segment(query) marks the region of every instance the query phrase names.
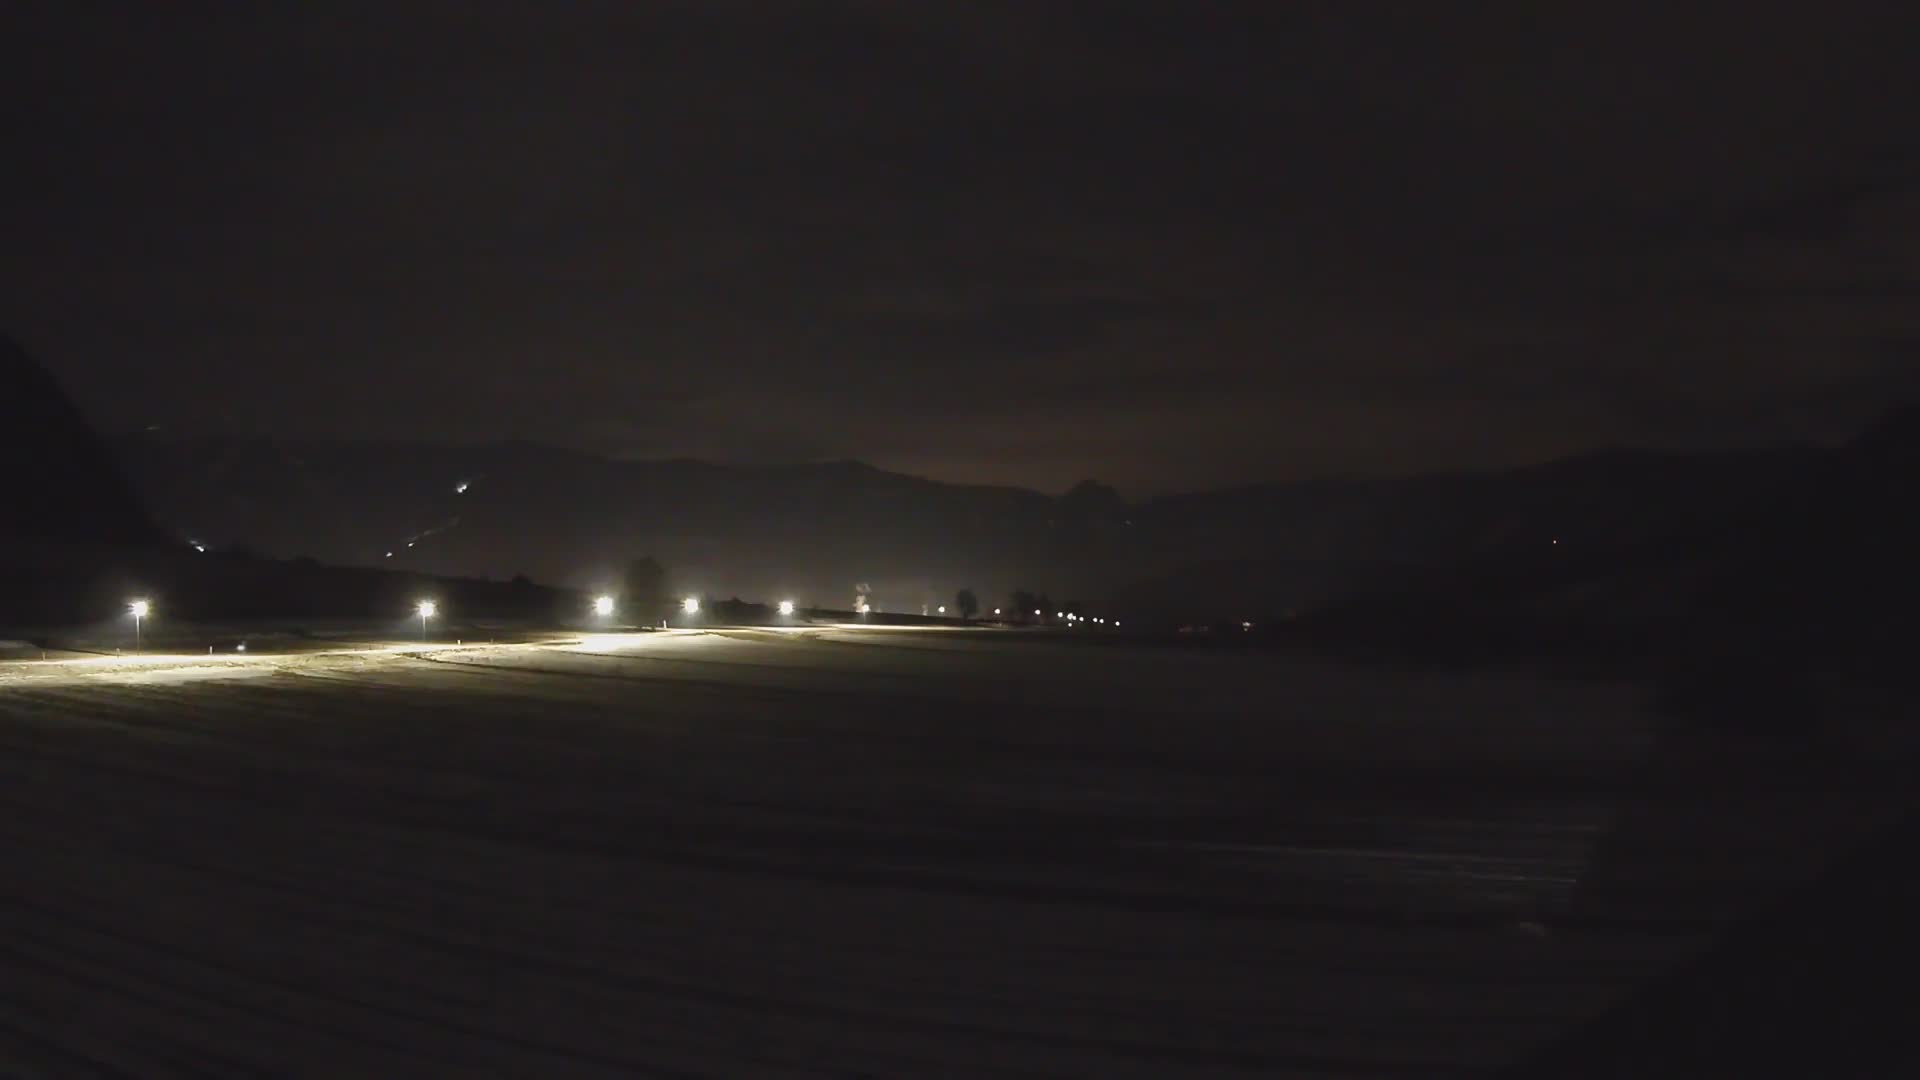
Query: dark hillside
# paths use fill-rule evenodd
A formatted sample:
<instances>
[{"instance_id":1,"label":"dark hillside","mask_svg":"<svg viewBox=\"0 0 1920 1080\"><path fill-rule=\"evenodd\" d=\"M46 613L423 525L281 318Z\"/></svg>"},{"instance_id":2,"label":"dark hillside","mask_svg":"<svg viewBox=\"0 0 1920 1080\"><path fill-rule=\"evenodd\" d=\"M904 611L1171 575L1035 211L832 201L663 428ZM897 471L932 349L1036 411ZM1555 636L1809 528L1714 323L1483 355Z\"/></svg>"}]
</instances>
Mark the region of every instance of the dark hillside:
<instances>
[{"instance_id":1,"label":"dark hillside","mask_svg":"<svg viewBox=\"0 0 1920 1080\"><path fill-rule=\"evenodd\" d=\"M0 466L6 470L7 496L0 500L0 543L57 541L124 546L159 546L165 539L150 519L114 459L52 377L12 339L0 333Z\"/></svg>"}]
</instances>

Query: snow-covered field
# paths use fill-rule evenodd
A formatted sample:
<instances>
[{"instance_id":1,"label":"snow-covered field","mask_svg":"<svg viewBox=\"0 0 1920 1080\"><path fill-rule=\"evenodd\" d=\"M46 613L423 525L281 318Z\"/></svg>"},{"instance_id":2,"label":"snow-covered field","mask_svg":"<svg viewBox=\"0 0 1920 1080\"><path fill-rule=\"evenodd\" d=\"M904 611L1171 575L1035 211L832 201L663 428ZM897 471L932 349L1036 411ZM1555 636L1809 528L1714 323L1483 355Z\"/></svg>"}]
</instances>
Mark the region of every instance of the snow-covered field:
<instances>
[{"instance_id":1,"label":"snow-covered field","mask_svg":"<svg viewBox=\"0 0 1920 1080\"><path fill-rule=\"evenodd\" d=\"M1697 949L1728 896L1749 896L1801 864L1699 854L1756 814L1807 816L1786 801L1699 790L1647 767L1653 728L1637 690L1478 676L1386 675L1243 654L1199 653L995 632L813 628L561 637L520 645L424 649L401 641L281 654L0 662L0 1074L688 1076L951 1075L1436 1075L1515 1059ZM1809 792L1839 822L1867 811ZM1664 851L1641 835L1693 836Z\"/></svg>"}]
</instances>

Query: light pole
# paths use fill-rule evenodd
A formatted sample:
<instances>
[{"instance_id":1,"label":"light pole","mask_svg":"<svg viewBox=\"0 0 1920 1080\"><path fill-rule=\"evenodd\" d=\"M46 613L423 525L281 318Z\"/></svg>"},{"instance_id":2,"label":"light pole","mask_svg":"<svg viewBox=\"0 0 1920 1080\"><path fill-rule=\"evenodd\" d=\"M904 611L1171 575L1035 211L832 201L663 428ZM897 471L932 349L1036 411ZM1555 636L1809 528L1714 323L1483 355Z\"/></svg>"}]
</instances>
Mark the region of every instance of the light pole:
<instances>
[{"instance_id":1,"label":"light pole","mask_svg":"<svg viewBox=\"0 0 1920 1080\"><path fill-rule=\"evenodd\" d=\"M141 653L141 627L142 621L148 614L150 610L150 604L146 599L133 600L129 605L129 612L134 617L136 634L136 654Z\"/></svg>"},{"instance_id":2,"label":"light pole","mask_svg":"<svg viewBox=\"0 0 1920 1080\"><path fill-rule=\"evenodd\" d=\"M437 606L433 600L421 600L416 607L421 620L421 641L426 641L428 620L436 614Z\"/></svg>"}]
</instances>

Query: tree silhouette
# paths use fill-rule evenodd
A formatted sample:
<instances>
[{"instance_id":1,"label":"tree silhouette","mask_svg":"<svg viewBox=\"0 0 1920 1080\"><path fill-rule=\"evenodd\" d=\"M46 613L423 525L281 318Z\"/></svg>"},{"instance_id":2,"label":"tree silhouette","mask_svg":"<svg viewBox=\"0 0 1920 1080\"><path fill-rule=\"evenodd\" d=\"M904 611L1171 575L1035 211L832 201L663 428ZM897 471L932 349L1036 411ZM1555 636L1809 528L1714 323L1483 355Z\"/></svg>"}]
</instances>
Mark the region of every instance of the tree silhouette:
<instances>
[{"instance_id":1,"label":"tree silhouette","mask_svg":"<svg viewBox=\"0 0 1920 1080\"><path fill-rule=\"evenodd\" d=\"M1015 619L1024 620L1033 618L1040 605L1039 598L1032 592L1025 590L1016 590L1010 595L1011 611Z\"/></svg>"},{"instance_id":2,"label":"tree silhouette","mask_svg":"<svg viewBox=\"0 0 1920 1080\"><path fill-rule=\"evenodd\" d=\"M979 610L979 603L973 591L969 588L961 588L956 595L956 607L963 619L972 620Z\"/></svg>"},{"instance_id":3,"label":"tree silhouette","mask_svg":"<svg viewBox=\"0 0 1920 1080\"><path fill-rule=\"evenodd\" d=\"M636 559L630 563L623 582L624 606L638 620L652 624L665 616L668 606L668 596L665 570L658 561L649 556Z\"/></svg>"}]
</instances>

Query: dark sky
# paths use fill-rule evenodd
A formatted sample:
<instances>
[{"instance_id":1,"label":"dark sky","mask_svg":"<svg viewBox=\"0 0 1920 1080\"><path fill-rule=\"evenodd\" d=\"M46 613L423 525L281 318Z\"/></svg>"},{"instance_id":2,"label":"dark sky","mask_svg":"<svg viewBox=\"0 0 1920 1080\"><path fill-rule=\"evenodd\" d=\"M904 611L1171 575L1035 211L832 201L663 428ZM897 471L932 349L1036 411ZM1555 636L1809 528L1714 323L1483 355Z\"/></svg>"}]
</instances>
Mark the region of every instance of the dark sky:
<instances>
[{"instance_id":1,"label":"dark sky","mask_svg":"<svg viewBox=\"0 0 1920 1080\"><path fill-rule=\"evenodd\" d=\"M52 367L101 426L468 441L520 436L626 455L782 460L851 456L936 477L1059 488L1091 475L1133 494L1327 473L1518 463L1605 443L1704 445L1836 436L1920 387L1920 76L1912 5L1554 5L1195 3L478 3L40 5L6 15L0 322Z\"/></svg>"}]
</instances>

